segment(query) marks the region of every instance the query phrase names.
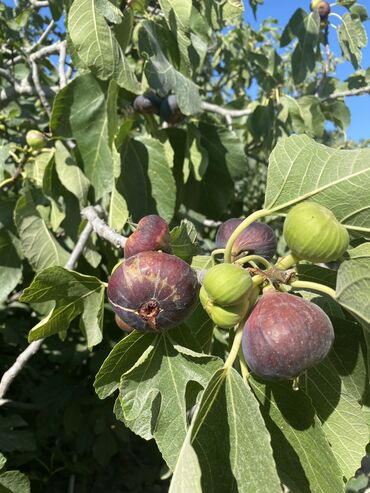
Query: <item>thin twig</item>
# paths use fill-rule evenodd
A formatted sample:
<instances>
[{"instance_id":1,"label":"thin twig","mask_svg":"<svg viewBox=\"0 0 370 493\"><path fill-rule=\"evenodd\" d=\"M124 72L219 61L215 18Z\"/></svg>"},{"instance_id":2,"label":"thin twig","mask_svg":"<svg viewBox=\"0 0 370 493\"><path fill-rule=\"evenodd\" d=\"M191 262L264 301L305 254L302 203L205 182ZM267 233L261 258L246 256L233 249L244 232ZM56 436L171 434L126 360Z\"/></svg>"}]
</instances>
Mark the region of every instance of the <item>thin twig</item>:
<instances>
[{"instance_id":1,"label":"thin twig","mask_svg":"<svg viewBox=\"0 0 370 493\"><path fill-rule=\"evenodd\" d=\"M60 46L59 53L58 72L59 70L59 80L60 88L62 89L67 83L66 73L65 69L66 55L66 43L62 43Z\"/></svg>"},{"instance_id":2,"label":"thin twig","mask_svg":"<svg viewBox=\"0 0 370 493\"><path fill-rule=\"evenodd\" d=\"M49 2L46 0L30 0L30 4L33 6L38 8L47 7L49 6Z\"/></svg>"},{"instance_id":3,"label":"thin twig","mask_svg":"<svg viewBox=\"0 0 370 493\"><path fill-rule=\"evenodd\" d=\"M127 239L109 227L98 215L103 211L96 207L90 206L83 209L81 213L83 217L87 219L92 226L94 230L98 235L100 237L106 240L118 248L124 248L126 243Z\"/></svg>"},{"instance_id":4,"label":"thin twig","mask_svg":"<svg viewBox=\"0 0 370 493\"><path fill-rule=\"evenodd\" d=\"M11 384L27 363L32 356L37 353L44 341L44 338L31 343L17 358L15 362L3 375L0 382L0 400L4 397ZM87 224L81 234L79 239L70 255L65 267L72 270L74 266L86 245L92 231L91 225Z\"/></svg>"},{"instance_id":5,"label":"thin twig","mask_svg":"<svg viewBox=\"0 0 370 493\"><path fill-rule=\"evenodd\" d=\"M202 110L219 114L225 117L237 118L250 115L253 111L250 109L237 110L229 109L219 106L215 104L206 102L202 102L201 105Z\"/></svg>"},{"instance_id":6,"label":"thin twig","mask_svg":"<svg viewBox=\"0 0 370 493\"><path fill-rule=\"evenodd\" d=\"M330 95L326 97L321 99L321 101L335 100L336 99L344 97L356 96L366 94L370 94L370 85L359 88L345 91L333 93Z\"/></svg>"},{"instance_id":7,"label":"thin twig","mask_svg":"<svg viewBox=\"0 0 370 493\"><path fill-rule=\"evenodd\" d=\"M61 48L61 45L66 45L66 41L57 41L57 42L39 49L31 55L30 56L31 61L37 61L42 58L43 58L52 54L59 53Z\"/></svg>"},{"instance_id":8,"label":"thin twig","mask_svg":"<svg viewBox=\"0 0 370 493\"><path fill-rule=\"evenodd\" d=\"M32 78L36 91L43 106L45 110L49 117L51 116L51 107L49 103L40 81L38 67L37 63L35 61L31 61L32 73Z\"/></svg>"},{"instance_id":9,"label":"thin twig","mask_svg":"<svg viewBox=\"0 0 370 493\"><path fill-rule=\"evenodd\" d=\"M45 30L40 36L38 39L30 48L26 49L26 53L28 54L32 52L39 44L41 44L48 35L54 26L55 25L55 21L53 19L48 25Z\"/></svg>"}]
</instances>

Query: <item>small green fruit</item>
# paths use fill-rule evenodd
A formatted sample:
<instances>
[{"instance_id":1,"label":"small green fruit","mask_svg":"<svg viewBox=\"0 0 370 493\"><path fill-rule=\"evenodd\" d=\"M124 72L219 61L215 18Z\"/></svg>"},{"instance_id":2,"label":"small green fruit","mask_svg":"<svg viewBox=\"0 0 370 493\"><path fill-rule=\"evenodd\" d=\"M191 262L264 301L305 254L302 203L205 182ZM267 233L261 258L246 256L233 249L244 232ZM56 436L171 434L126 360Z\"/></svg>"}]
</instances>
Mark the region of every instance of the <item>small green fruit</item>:
<instances>
[{"instance_id":1,"label":"small green fruit","mask_svg":"<svg viewBox=\"0 0 370 493\"><path fill-rule=\"evenodd\" d=\"M47 141L43 133L42 133L37 130L31 130L27 132L26 137L26 141L27 143L31 148L36 150L45 147L47 143Z\"/></svg>"},{"instance_id":2,"label":"small green fruit","mask_svg":"<svg viewBox=\"0 0 370 493\"><path fill-rule=\"evenodd\" d=\"M329 209L315 202L302 202L291 209L286 218L284 225L284 237L294 256L301 260L306 260L314 263L329 262L336 260L344 254L348 247L349 243L349 236L346 229Z\"/></svg>"},{"instance_id":3,"label":"small green fruit","mask_svg":"<svg viewBox=\"0 0 370 493\"><path fill-rule=\"evenodd\" d=\"M222 307L213 303L208 296L203 285L200 290L200 300L205 310L214 323L216 325L221 328L228 329L238 325L247 313L249 306L249 297L245 296L239 304L225 307Z\"/></svg>"},{"instance_id":4,"label":"small green fruit","mask_svg":"<svg viewBox=\"0 0 370 493\"><path fill-rule=\"evenodd\" d=\"M207 272L204 278L203 284L208 296L213 303L222 306L228 306L238 304L241 299L250 291L253 285L251 277L247 271L238 265L226 263L228 264L220 264L213 267Z\"/></svg>"}]
</instances>

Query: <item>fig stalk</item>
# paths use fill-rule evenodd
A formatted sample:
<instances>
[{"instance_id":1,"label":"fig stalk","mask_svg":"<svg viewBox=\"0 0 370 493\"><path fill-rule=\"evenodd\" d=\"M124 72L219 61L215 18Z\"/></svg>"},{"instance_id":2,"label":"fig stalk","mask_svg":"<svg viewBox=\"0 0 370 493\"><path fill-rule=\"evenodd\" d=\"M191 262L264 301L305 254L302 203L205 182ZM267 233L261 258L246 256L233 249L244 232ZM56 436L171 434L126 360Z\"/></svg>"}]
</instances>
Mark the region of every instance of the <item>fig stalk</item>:
<instances>
[{"instance_id":1,"label":"fig stalk","mask_svg":"<svg viewBox=\"0 0 370 493\"><path fill-rule=\"evenodd\" d=\"M259 219L268 215L271 211L264 209L255 212L248 216L233 232L229 238L225 248L224 259L225 263L231 263L232 257L232 248L235 241L242 232L251 224Z\"/></svg>"},{"instance_id":2,"label":"fig stalk","mask_svg":"<svg viewBox=\"0 0 370 493\"><path fill-rule=\"evenodd\" d=\"M234 362L238 356L242 341L243 329L245 321L246 320L242 320L239 324L236 330L233 343L229 354L225 362L223 367L225 370L225 372L229 372L232 367Z\"/></svg>"},{"instance_id":3,"label":"fig stalk","mask_svg":"<svg viewBox=\"0 0 370 493\"><path fill-rule=\"evenodd\" d=\"M297 280L290 283L290 286L296 289L307 289L321 292L331 297L335 300L336 300L336 294L335 290L325 285L319 283L307 281L301 281Z\"/></svg>"},{"instance_id":4,"label":"fig stalk","mask_svg":"<svg viewBox=\"0 0 370 493\"><path fill-rule=\"evenodd\" d=\"M252 261L258 262L262 264L267 269L268 269L272 268L272 264L262 257L257 255L249 255L247 256L246 256L236 260L235 263L240 264L249 263Z\"/></svg>"}]
</instances>

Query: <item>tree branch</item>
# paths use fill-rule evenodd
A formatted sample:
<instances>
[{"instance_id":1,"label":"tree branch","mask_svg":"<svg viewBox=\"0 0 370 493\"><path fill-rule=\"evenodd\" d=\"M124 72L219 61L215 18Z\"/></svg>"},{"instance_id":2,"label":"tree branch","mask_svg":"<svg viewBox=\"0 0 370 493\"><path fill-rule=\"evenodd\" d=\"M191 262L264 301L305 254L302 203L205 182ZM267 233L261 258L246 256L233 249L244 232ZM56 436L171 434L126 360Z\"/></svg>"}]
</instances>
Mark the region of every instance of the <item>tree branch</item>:
<instances>
[{"instance_id":1,"label":"tree branch","mask_svg":"<svg viewBox=\"0 0 370 493\"><path fill-rule=\"evenodd\" d=\"M215 104L206 102L202 102L201 105L202 110L219 114L227 119L228 117L231 118L237 118L250 115L253 111L250 109L236 110L224 108Z\"/></svg>"},{"instance_id":2,"label":"tree branch","mask_svg":"<svg viewBox=\"0 0 370 493\"><path fill-rule=\"evenodd\" d=\"M45 110L49 117L50 119L51 115L51 106L48 101L46 94L43 89L40 82L38 67L37 63L35 61L31 61L32 71L32 78L36 91L43 106Z\"/></svg>"},{"instance_id":3,"label":"tree branch","mask_svg":"<svg viewBox=\"0 0 370 493\"><path fill-rule=\"evenodd\" d=\"M46 0L30 0L30 4L35 7L38 8L47 7L49 6L49 2Z\"/></svg>"},{"instance_id":4,"label":"tree branch","mask_svg":"<svg viewBox=\"0 0 370 493\"><path fill-rule=\"evenodd\" d=\"M102 212L102 208L90 206L83 209L81 213L83 217L85 217L92 226L94 230L98 235L100 237L106 240L112 244L117 248L124 248L127 239L109 227L99 216Z\"/></svg>"},{"instance_id":5,"label":"tree branch","mask_svg":"<svg viewBox=\"0 0 370 493\"><path fill-rule=\"evenodd\" d=\"M11 384L27 363L32 356L37 353L45 339L41 339L31 343L17 358L15 362L3 375L0 382L0 399L3 399ZM86 245L92 231L92 226L88 223L82 232L79 239L70 255L65 267L72 270L74 266Z\"/></svg>"},{"instance_id":6,"label":"tree branch","mask_svg":"<svg viewBox=\"0 0 370 493\"><path fill-rule=\"evenodd\" d=\"M66 43L64 43L60 45L59 54L58 68L59 76L59 82L61 90L67 83L67 80L65 68L66 56Z\"/></svg>"},{"instance_id":7,"label":"tree branch","mask_svg":"<svg viewBox=\"0 0 370 493\"><path fill-rule=\"evenodd\" d=\"M370 94L370 85L367 86L355 89L339 92L333 93L330 95L326 97L321 99L321 101L328 101L338 99L344 97L357 96L359 95Z\"/></svg>"}]
</instances>

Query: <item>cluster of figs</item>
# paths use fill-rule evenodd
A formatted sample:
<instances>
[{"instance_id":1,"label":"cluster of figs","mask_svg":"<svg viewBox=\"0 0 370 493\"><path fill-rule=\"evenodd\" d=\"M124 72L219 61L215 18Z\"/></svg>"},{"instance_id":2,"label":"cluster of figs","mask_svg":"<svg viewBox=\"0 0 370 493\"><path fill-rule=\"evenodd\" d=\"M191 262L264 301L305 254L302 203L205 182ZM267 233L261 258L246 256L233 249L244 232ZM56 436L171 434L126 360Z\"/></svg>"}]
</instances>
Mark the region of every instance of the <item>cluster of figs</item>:
<instances>
[{"instance_id":1,"label":"cluster of figs","mask_svg":"<svg viewBox=\"0 0 370 493\"><path fill-rule=\"evenodd\" d=\"M315 304L289 292L270 289L264 292L253 283L253 270L244 268L237 260L246 255L260 256L269 261L276 253L277 243L274 231L266 224L255 222L249 225L237 238L232 247L232 263L218 263L207 271L200 286L197 274L186 262L171 253L169 225L158 215L149 215L140 220L135 231L128 239L124 251L124 260L115 267L108 283L108 299L116 315L116 322L124 330L152 331L163 332L180 325L189 317L200 301L209 316L217 327L228 329L244 323L242 345L245 359L252 372L258 377L269 380L295 379L306 370L322 361L329 352L334 340L334 331L331 321L324 311ZM347 231L330 210L320 204L306 201L297 205L289 211L284 224L284 236L292 254L298 260L306 260L317 263L334 261L341 257L348 248L349 238ZM231 235L241 223L243 219L229 219L219 227L216 237L216 248L224 248Z\"/></svg>"},{"instance_id":2,"label":"cluster of figs","mask_svg":"<svg viewBox=\"0 0 370 493\"><path fill-rule=\"evenodd\" d=\"M135 111L143 115L160 115L162 121L172 124L179 122L183 117L178 104L176 95L168 95L163 98L151 90L150 90L145 93L136 97L133 103L133 107Z\"/></svg>"}]
</instances>

